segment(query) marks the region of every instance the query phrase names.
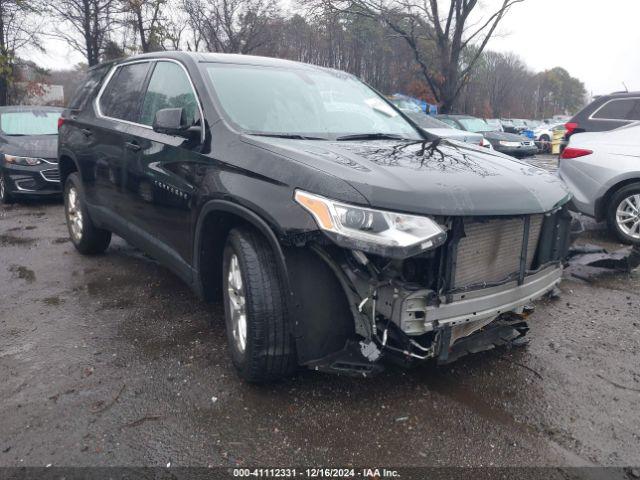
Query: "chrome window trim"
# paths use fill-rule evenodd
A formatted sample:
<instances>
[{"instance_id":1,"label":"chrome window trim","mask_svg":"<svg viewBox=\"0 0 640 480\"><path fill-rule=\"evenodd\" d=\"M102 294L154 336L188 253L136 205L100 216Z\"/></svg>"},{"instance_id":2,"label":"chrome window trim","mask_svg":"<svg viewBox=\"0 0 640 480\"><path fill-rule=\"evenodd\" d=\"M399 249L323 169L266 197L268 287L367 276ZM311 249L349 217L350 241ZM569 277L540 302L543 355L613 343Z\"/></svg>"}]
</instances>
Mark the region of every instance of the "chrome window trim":
<instances>
[{"instance_id":1,"label":"chrome window trim","mask_svg":"<svg viewBox=\"0 0 640 480\"><path fill-rule=\"evenodd\" d=\"M94 109L96 114L99 118L106 119L126 124L145 128L149 130L153 130L152 126L130 121L107 116L103 114L100 108L100 101L104 91L112 79L116 71L120 68L129 65L141 63L149 63L167 62L174 63L180 66L185 74L196 100L201 121L201 143L204 143L205 137L205 127L204 114L201 101L194 84L188 71L181 62L174 59L161 58L151 59L137 60L121 63L113 66L101 87L99 92L94 101ZM146 94L146 91L142 93Z\"/></svg>"},{"instance_id":2,"label":"chrome window trim","mask_svg":"<svg viewBox=\"0 0 640 480\"><path fill-rule=\"evenodd\" d=\"M597 113L610 103L617 101L624 101L628 100L633 101L633 100L640 101L640 97L626 97L622 98L614 98L610 99L602 105L589 116L588 120L599 121L609 121L623 123L631 123L640 121L640 120L622 119L597 118L595 116Z\"/></svg>"}]
</instances>

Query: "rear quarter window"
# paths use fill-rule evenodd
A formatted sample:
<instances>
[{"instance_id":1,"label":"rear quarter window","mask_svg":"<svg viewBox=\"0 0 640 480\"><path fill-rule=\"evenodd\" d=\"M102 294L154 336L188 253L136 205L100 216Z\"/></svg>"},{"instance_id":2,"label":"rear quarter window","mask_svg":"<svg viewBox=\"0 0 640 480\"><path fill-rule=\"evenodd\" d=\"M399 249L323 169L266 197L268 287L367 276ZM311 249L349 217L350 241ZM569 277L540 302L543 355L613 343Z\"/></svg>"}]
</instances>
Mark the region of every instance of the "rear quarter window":
<instances>
[{"instance_id":1,"label":"rear quarter window","mask_svg":"<svg viewBox=\"0 0 640 480\"><path fill-rule=\"evenodd\" d=\"M75 92L69 103L68 108L75 110L80 110L84 108L91 97L100 85L105 76L109 70L110 65L104 65L104 66L93 69L86 72L84 79Z\"/></svg>"},{"instance_id":2,"label":"rear quarter window","mask_svg":"<svg viewBox=\"0 0 640 480\"><path fill-rule=\"evenodd\" d=\"M99 100L100 111L102 115L112 118L134 122L138 121L141 101L142 90L147 74L149 67L149 62L140 63L126 64L117 68L102 93Z\"/></svg>"},{"instance_id":3,"label":"rear quarter window","mask_svg":"<svg viewBox=\"0 0 640 480\"><path fill-rule=\"evenodd\" d=\"M610 100L593 113L592 117L593 119L630 121L640 120L640 99L636 98L627 98L623 99L616 99Z\"/></svg>"}]
</instances>

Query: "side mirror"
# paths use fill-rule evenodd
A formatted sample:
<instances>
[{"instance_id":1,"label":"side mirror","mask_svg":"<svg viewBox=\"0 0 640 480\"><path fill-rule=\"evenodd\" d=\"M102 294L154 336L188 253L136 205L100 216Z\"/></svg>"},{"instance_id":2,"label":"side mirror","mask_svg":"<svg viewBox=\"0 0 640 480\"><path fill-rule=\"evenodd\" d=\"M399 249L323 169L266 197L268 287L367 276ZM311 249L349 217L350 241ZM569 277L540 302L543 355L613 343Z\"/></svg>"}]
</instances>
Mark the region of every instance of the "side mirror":
<instances>
[{"instance_id":1,"label":"side mirror","mask_svg":"<svg viewBox=\"0 0 640 480\"><path fill-rule=\"evenodd\" d=\"M183 108L166 108L157 111L155 115L152 127L155 132L171 135L182 136L186 136L190 126L188 125L185 113Z\"/></svg>"}]
</instances>

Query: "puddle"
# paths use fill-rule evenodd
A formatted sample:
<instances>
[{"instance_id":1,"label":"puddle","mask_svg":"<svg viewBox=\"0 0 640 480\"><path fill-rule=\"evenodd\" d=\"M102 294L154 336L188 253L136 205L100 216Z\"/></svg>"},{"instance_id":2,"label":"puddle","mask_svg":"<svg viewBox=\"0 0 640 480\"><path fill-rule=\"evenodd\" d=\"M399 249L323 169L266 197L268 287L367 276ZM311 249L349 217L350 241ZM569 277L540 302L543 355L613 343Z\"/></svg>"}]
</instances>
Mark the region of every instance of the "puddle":
<instances>
[{"instance_id":1,"label":"puddle","mask_svg":"<svg viewBox=\"0 0 640 480\"><path fill-rule=\"evenodd\" d=\"M27 268L23 266L15 265L11 265L8 270L13 273L16 278L22 279L28 282L28 283L32 283L36 280L36 276L34 271Z\"/></svg>"},{"instance_id":2,"label":"puddle","mask_svg":"<svg viewBox=\"0 0 640 480\"><path fill-rule=\"evenodd\" d=\"M58 306L62 304L63 300L58 297L47 297L42 300L42 301L45 305L52 306Z\"/></svg>"},{"instance_id":3,"label":"puddle","mask_svg":"<svg viewBox=\"0 0 640 480\"><path fill-rule=\"evenodd\" d=\"M9 246L24 245L28 245L34 243L35 241L34 239L18 237L10 234L2 234L0 237L0 246Z\"/></svg>"}]
</instances>

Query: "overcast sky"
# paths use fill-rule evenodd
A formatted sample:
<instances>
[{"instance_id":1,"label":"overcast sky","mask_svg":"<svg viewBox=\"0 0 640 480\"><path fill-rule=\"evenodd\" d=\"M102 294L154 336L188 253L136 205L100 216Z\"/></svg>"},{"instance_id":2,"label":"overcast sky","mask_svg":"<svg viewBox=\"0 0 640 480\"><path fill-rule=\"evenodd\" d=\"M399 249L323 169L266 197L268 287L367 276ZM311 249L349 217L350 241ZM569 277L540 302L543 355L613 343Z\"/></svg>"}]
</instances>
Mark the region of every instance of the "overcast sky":
<instances>
[{"instance_id":1,"label":"overcast sky","mask_svg":"<svg viewBox=\"0 0 640 480\"><path fill-rule=\"evenodd\" d=\"M586 85L588 92L597 95L623 89L622 81L626 83L630 90L640 90L640 0L525 0L522 4L516 5L503 21L499 36L491 40L488 48L501 51L511 51L517 53L535 72L559 66L568 70L570 74L582 80ZM69 68L84 59L81 55L70 50L65 43L57 40L47 40L47 54L30 51L22 52L23 56L30 59L47 68ZM487 9L503 0L484 0L483 4Z\"/></svg>"}]
</instances>

